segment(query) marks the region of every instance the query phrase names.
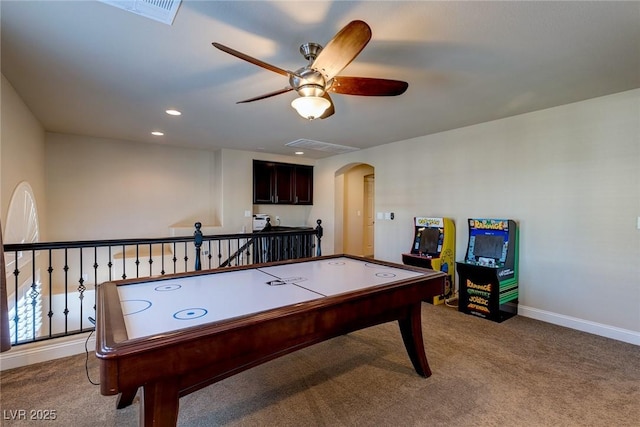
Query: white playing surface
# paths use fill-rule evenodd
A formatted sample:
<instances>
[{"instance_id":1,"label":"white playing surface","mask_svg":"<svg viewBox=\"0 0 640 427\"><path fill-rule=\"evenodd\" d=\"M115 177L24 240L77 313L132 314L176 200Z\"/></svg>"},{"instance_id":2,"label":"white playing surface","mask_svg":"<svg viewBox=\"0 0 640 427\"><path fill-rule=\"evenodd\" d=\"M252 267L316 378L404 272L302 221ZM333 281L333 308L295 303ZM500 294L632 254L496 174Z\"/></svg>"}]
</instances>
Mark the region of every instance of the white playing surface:
<instances>
[{"instance_id":1,"label":"white playing surface","mask_svg":"<svg viewBox=\"0 0 640 427\"><path fill-rule=\"evenodd\" d=\"M117 287L122 306L127 333L130 339L149 336L203 324L255 313L280 307L424 275L422 273L355 260L343 257L247 270L217 273L177 279L161 280Z\"/></svg>"}]
</instances>

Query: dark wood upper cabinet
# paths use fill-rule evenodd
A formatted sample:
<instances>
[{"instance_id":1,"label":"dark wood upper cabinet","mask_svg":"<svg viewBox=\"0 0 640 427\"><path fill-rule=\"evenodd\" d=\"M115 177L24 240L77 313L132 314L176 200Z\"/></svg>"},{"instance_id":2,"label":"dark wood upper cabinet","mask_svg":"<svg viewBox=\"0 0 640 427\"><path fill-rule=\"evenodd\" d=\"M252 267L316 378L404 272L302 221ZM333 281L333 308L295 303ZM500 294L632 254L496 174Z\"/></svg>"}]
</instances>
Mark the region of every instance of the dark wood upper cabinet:
<instances>
[{"instance_id":1,"label":"dark wood upper cabinet","mask_svg":"<svg viewBox=\"0 0 640 427\"><path fill-rule=\"evenodd\" d=\"M294 201L294 185L295 180L294 173L294 166L286 164L278 164L274 167L275 187L275 204L292 204Z\"/></svg>"},{"instance_id":2,"label":"dark wood upper cabinet","mask_svg":"<svg viewBox=\"0 0 640 427\"><path fill-rule=\"evenodd\" d=\"M295 181L294 204L302 204L313 205L313 166L296 165L295 170Z\"/></svg>"},{"instance_id":3,"label":"dark wood upper cabinet","mask_svg":"<svg viewBox=\"0 0 640 427\"><path fill-rule=\"evenodd\" d=\"M311 205L313 202L313 166L301 165L253 160L253 204L302 204Z\"/></svg>"}]
</instances>

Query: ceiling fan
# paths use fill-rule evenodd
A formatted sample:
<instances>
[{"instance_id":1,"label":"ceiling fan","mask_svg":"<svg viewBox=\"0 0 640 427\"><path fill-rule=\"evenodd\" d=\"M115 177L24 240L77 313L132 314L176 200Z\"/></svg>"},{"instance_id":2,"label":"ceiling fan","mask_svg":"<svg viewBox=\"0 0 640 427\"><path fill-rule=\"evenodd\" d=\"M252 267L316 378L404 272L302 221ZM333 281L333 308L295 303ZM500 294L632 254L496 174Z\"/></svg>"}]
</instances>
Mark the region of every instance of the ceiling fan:
<instances>
[{"instance_id":1,"label":"ceiling fan","mask_svg":"<svg viewBox=\"0 0 640 427\"><path fill-rule=\"evenodd\" d=\"M300 52L309 61L307 65L295 71L285 70L252 57L216 42L212 43L214 47L236 57L287 77L290 85L282 89L244 100L237 103L247 103L267 98L295 90L299 96L292 103L292 107L296 109L301 116L310 120L318 118L324 119L334 114L335 109L329 93L369 96L399 96L407 90L408 83L403 81L364 77L337 76L364 49L371 37L371 30L368 24L359 20L354 20L341 29L324 48L316 43L306 43L300 46Z\"/></svg>"}]
</instances>

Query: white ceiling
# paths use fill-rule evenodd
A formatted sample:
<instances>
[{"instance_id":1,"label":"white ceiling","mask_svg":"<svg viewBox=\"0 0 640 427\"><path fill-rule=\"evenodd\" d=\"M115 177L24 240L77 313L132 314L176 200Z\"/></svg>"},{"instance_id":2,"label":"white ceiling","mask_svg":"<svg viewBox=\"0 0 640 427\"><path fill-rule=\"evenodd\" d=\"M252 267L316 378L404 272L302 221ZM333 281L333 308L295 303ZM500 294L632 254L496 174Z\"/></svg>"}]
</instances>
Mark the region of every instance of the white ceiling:
<instances>
[{"instance_id":1,"label":"white ceiling","mask_svg":"<svg viewBox=\"0 0 640 427\"><path fill-rule=\"evenodd\" d=\"M1 1L1 71L47 131L182 146L260 150L271 153L291 154L294 150L283 144L302 138L362 148L425 135L640 87L640 2L560 2L296 1L183 1L172 25L168 25L95 1ZM294 70L307 63L298 50L303 42L327 43L340 28L356 18L369 23L373 34L368 46L341 74L408 81L408 91L399 97L362 97L333 94L336 114L326 120L305 121L290 107L295 91L244 105L236 102L288 86L286 78L217 50L210 44L215 41L279 67ZM308 149L305 156L317 159L331 154ZM163 112L170 107L183 111L182 117L170 117ZM150 135L152 129L165 131L163 138Z\"/></svg>"}]
</instances>

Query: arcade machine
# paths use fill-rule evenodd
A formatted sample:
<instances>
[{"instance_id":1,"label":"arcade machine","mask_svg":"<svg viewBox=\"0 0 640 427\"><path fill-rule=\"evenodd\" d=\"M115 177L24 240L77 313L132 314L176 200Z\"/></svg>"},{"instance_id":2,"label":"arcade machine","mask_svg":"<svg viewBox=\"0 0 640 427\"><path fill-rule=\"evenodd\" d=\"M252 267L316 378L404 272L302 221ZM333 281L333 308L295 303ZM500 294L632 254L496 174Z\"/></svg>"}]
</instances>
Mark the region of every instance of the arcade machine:
<instances>
[{"instance_id":1,"label":"arcade machine","mask_svg":"<svg viewBox=\"0 0 640 427\"><path fill-rule=\"evenodd\" d=\"M446 298L451 296L453 292L455 273L454 269L455 251L455 227L452 219L446 218L414 217L414 235L413 244L409 253L402 254L403 264L441 271L447 273L442 294L434 297L432 301L427 301L435 304L442 304Z\"/></svg>"},{"instance_id":2,"label":"arcade machine","mask_svg":"<svg viewBox=\"0 0 640 427\"><path fill-rule=\"evenodd\" d=\"M469 235L467 252L464 262L457 262L457 269L459 280L459 311L478 316L497 322L501 322L517 314L518 296L518 230L515 221L506 219L468 219Z\"/></svg>"}]
</instances>

